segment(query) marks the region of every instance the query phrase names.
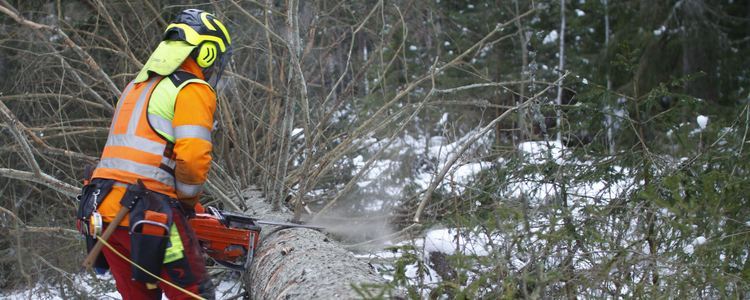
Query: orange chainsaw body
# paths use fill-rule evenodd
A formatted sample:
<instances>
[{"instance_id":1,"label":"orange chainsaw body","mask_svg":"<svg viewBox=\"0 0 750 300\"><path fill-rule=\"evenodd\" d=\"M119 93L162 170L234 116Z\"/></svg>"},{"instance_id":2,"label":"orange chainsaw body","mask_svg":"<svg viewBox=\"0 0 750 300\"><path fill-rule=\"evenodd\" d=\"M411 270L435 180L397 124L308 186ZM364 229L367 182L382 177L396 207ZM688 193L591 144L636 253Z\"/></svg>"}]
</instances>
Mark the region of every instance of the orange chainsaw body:
<instances>
[{"instance_id":1,"label":"orange chainsaw body","mask_svg":"<svg viewBox=\"0 0 750 300\"><path fill-rule=\"evenodd\" d=\"M257 246L259 236L260 228L254 218L230 218L216 211L213 215L210 210L205 213L196 213L196 218L190 219L190 224L194 229L201 246L206 254L215 260L226 262L231 262L235 260L240 256L244 254L252 255Z\"/></svg>"}]
</instances>

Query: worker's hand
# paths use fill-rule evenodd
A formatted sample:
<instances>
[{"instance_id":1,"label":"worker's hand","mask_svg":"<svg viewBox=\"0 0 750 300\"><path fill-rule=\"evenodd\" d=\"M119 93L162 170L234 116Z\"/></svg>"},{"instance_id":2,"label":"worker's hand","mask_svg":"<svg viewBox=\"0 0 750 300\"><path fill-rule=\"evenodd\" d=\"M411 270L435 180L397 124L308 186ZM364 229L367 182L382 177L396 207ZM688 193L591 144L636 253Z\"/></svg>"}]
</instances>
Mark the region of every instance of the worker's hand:
<instances>
[{"instance_id":1,"label":"worker's hand","mask_svg":"<svg viewBox=\"0 0 750 300\"><path fill-rule=\"evenodd\" d=\"M194 207L188 207L187 205L183 204L182 203L181 209L182 207L181 212L185 215L187 219L191 219L196 218L196 211Z\"/></svg>"}]
</instances>

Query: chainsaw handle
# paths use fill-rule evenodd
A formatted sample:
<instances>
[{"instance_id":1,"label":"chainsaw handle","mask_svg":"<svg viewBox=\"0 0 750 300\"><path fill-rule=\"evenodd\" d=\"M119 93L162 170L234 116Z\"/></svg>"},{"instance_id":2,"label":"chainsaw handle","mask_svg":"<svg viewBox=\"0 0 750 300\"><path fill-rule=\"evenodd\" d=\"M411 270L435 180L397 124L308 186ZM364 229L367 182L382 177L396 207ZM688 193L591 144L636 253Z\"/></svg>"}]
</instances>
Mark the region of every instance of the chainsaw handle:
<instances>
[{"instance_id":1,"label":"chainsaw handle","mask_svg":"<svg viewBox=\"0 0 750 300\"><path fill-rule=\"evenodd\" d=\"M111 236L118 225L125 217L129 213L129 209L125 206L122 206L118 212L113 220L102 235L98 237L95 246L91 250L86 258L83 263L83 267L93 267L96 260L104 245L104 243L100 240L102 239L106 241Z\"/></svg>"},{"instance_id":2,"label":"chainsaw handle","mask_svg":"<svg viewBox=\"0 0 750 300\"><path fill-rule=\"evenodd\" d=\"M134 233L138 225L144 225L148 224L149 225L153 225L161 228L165 230L165 234L170 232L170 228L166 225L162 223L156 221L148 220L141 220L130 226L130 234ZM168 234L164 236L169 236L169 234Z\"/></svg>"}]
</instances>

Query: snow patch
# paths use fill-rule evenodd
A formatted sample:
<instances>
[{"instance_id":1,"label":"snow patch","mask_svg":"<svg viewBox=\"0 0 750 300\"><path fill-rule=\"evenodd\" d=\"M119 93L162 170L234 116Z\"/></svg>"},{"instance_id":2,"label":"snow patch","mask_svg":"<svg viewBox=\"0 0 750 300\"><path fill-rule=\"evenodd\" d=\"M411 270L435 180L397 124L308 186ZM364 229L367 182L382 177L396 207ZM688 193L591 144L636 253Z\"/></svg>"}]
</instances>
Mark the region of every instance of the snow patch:
<instances>
[{"instance_id":1,"label":"snow patch","mask_svg":"<svg viewBox=\"0 0 750 300\"><path fill-rule=\"evenodd\" d=\"M683 248L683 251L687 254L692 256L692 253L693 255L695 249L693 245L691 244L692 245L688 245Z\"/></svg>"},{"instance_id":2,"label":"snow patch","mask_svg":"<svg viewBox=\"0 0 750 300\"><path fill-rule=\"evenodd\" d=\"M558 33L556 30L552 30L543 40L543 44L545 44L554 43L558 38Z\"/></svg>"},{"instance_id":3,"label":"snow patch","mask_svg":"<svg viewBox=\"0 0 750 300\"><path fill-rule=\"evenodd\" d=\"M518 147L519 150L525 153L527 158L531 161L540 162L540 163L544 162L549 158L557 160L558 164L563 162L561 159L563 155L563 147L562 143L558 141L542 142L534 142L527 142L521 143Z\"/></svg>"},{"instance_id":4,"label":"snow patch","mask_svg":"<svg viewBox=\"0 0 750 300\"><path fill-rule=\"evenodd\" d=\"M653 31L654 35L658 36L662 34L666 29L666 27L662 25L659 29Z\"/></svg>"},{"instance_id":5,"label":"snow patch","mask_svg":"<svg viewBox=\"0 0 750 300\"><path fill-rule=\"evenodd\" d=\"M708 117L701 115L700 114L697 118L697 122L701 129L705 129L708 121L709 120Z\"/></svg>"},{"instance_id":6,"label":"snow patch","mask_svg":"<svg viewBox=\"0 0 750 300\"><path fill-rule=\"evenodd\" d=\"M472 255L485 256L489 254L484 245L484 239L478 237L477 239L469 240L465 239L464 235L459 235L458 239L458 243L456 243L456 229L437 229L428 232L425 237L424 242L424 250L427 252L439 252L451 255L456 254L456 247L458 246L461 253L465 255Z\"/></svg>"},{"instance_id":7,"label":"snow patch","mask_svg":"<svg viewBox=\"0 0 750 300\"><path fill-rule=\"evenodd\" d=\"M690 244L685 246L682 251L691 256L694 254L695 250L696 247L703 244L707 241L705 237L703 236L699 236Z\"/></svg>"}]
</instances>

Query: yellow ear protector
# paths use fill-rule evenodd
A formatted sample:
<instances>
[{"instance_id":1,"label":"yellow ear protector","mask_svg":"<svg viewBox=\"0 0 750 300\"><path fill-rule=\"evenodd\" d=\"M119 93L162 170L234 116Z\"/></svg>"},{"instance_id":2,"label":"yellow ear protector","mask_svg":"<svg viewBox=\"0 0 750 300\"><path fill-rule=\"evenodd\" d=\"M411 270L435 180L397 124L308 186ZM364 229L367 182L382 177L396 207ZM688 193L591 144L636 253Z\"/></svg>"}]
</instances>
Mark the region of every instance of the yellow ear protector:
<instances>
[{"instance_id":1,"label":"yellow ear protector","mask_svg":"<svg viewBox=\"0 0 750 300\"><path fill-rule=\"evenodd\" d=\"M209 42L204 42L200 47L196 60L197 63L200 67L205 68L209 67L216 61L218 54L217 48L215 43Z\"/></svg>"}]
</instances>

